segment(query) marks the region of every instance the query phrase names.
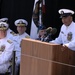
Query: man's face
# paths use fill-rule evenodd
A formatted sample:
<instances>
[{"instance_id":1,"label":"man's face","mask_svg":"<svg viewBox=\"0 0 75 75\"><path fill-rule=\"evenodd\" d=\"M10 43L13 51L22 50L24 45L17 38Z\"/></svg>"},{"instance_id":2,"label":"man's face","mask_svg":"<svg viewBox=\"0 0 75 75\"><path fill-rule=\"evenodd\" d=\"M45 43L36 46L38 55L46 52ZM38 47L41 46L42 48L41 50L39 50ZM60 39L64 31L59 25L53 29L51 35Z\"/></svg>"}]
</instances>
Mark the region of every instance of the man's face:
<instances>
[{"instance_id":1,"label":"man's face","mask_svg":"<svg viewBox=\"0 0 75 75\"><path fill-rule=\"evenodd\" d=\"M68 17L63 17L62 19L62 23L66 25L67 26L69 26L71 24L72 20L72 16L66 16Z\"/></svg>"},{"instance_id":2,"label":"man's face","mask_svg":"<svg viewBox=\"0 0 75 75\"><path fill-rule=\"evenodd\" d=\"M39 35L42 36L45 34L45 30L39 30Z\"/></svg>"},{"instance_id":3,"label":"man's face","mask_svg":"<svg viewBox=\"0 0 75 75\"><path fill-rule=\"evenodd\" d=\"M19 34L23 34L26 30L26 27L24 26L17 26L17 30Z\"/></svg>"},{"instance_id":4,"label":"man's face","mask_svg":"<svg viewBox=\"0 0 75 75\"><path fill-rule=\"evenodd\" d=\"M6 30L0 30L0 36L1 40L2 38L6 37Z\"/></svg>"}]
</instances>

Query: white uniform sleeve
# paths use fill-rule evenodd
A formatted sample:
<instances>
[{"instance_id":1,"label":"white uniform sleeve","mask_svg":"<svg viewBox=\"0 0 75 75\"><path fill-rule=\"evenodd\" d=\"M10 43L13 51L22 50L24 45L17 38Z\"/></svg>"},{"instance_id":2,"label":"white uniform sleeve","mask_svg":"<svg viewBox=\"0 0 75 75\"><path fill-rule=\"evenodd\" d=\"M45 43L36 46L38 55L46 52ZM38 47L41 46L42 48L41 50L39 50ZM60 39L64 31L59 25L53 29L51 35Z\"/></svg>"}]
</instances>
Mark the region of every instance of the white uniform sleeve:
<instances>
[{"instance_id":1,"label":"white uniform sleeve","mask_svg":"<svg viewBox=\"0 0 75 75\"><path fill-rule=\"evenodd\" d=\"M62 44L61 31L59 35L55 40L50 41L49 44L50 42L53 43L58 44Z\"/></svg>"},{"instance_id":2,"label":"white uniform sleeve","mask_svg":"<svg viewBox=\"0 0 75 75\"><path fill-rule=\"evenodd\" d=\"M12 42L11 44L7 46L7 48L3 51L5 52L2 52L1 56L0 54L0 65L7 63L5 62L10 62L8 61L12 58L12 54L14 49L14 44Z\"/></svg>"},{"instance_id":3,"label":"white uniform sleeve","mask_svg":"<svg viewBox=\"0 0 75 75\"><path fill-rule=\"evenodd\" d=\"M64 46L65 45L70 49L74 51L75 51L75 38L74 40L68 43L62 45Z\"/></svg>"}]
</instances>

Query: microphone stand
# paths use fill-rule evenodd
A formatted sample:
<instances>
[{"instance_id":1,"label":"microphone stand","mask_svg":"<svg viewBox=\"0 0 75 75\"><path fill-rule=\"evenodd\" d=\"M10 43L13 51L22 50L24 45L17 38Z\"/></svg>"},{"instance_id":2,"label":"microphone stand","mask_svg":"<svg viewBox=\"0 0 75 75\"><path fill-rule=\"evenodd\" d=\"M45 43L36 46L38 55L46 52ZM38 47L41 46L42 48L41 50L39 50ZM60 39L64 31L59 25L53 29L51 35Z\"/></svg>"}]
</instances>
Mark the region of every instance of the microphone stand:
<instances>
[{"instance_id":1,"label":"microphone stand","mask_svg":"<svg viewBox=\"0 0 75 75\"><path fill-rule=\"evenodd\" d=\"M47 42L51 41L52 40L51 36L51 32L50 34L48 34L44 41Z\"/></svg>"}]
</instances>

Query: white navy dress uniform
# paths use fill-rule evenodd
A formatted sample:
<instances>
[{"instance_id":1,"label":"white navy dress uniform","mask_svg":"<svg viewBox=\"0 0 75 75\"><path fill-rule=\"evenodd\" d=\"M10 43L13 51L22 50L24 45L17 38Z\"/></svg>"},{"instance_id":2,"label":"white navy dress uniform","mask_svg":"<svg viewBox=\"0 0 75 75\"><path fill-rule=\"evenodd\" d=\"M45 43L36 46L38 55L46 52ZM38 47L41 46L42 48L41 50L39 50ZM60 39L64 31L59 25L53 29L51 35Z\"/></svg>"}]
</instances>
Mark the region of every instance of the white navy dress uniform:
<instances>
[{"instance_id":1,"label":"white navy dress uniform","mask_svg":"<svg viewBox=\"0 0 75 75\"><path fill-rule=\"evenodd\" d=\"M50 42L58 44L63 44L63 47L65 45L70 49L75 51L75 22L74 24L73 20L69 26L67 26L64 24L62 25L60 31L59 36L54 40L49 42L52 43ZM68 16L69 15L73 15L74 13L74 11L67 9L60 9L59 12L59 14L62 14L61 17ZM64 13L65 14L63 14L63 13Z\"/></svg>"},{"instance_id":2,"label":"white navy dress uniform","mask_svg":"<svg viewBox=\"0 0 75 75\"><path fill-rule=\"evenodd\" d=\"M6 37L2 39L0 39L0 73L4 73L7 72L8 69L10 65L10 61L12 57L12 53L14 49L14 44L11 40ZM0 22L0 30L7 30L8 26L8 24L4 22Z\"/></svg>"},{"instance_id":3,"label":"white navy dress uniform","mask_svg":"<svg viewBox=\"0 0 75 75\"><path fill-rule=\"evenodd\" d=\"M16 37L16 33L14 32L9 28L7 30L7 38L11 39L12 40L15 35Z\"/></svg>"},{"instance_id":4,"label":"white navy dress uniform","mask_svg":"<svg viewBox=\"0 0 75 75\"><path fill-rule=\"evenodd\" d=\"M21 40L24 38L30 38L29 33L28 35L25 31L22 35L17 34L14 38L13 36L13 40L15 44L16 55L17 59L16 63L19 64L20 64L20 60L21 52ZM15 25L18 26L27 26L28 24L29 23L25 20L23 19L19 19L15 21Z\"/></svg>"},{"instance_id":5,"label":"white navy dress uniform","mask_svg":"<svg viewBox=\"0 0 75 75\"><path fill-rule=\"evenodd\" d=\"M14 32L13 32L8 26L7 33L7 38L11 39L12 41L13 37L17 34ZM0 22L6 22L7 23L8 22L8 18L2 18L1 17Z\"/></svg>"}]
</instances>

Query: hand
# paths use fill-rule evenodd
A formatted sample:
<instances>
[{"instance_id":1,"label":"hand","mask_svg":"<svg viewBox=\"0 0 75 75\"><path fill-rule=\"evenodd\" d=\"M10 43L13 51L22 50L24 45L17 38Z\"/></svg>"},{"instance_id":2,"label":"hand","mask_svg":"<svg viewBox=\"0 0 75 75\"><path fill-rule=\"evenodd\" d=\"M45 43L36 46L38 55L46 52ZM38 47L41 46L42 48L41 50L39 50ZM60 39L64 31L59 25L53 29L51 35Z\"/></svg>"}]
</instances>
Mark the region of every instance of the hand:
<instances>
[{"instance_id":1,"label":"hand","mask_svg":"<svg viewBox=\"0 0 75 75\"><path fill-rule=\"evenodd\" d=\"M63 45L64 48L69 48L65 45Z\"/></svg>"},{"instance_id":2,"label":"hand","mask_svg":"<svg viewBox=\"0 0 75 75\"><path fill-rule=\"evenodd\" d=\"M69 48L65 45L63 45L61 49L63 51L67 50Z\"/></svg>"}]
</instances>

